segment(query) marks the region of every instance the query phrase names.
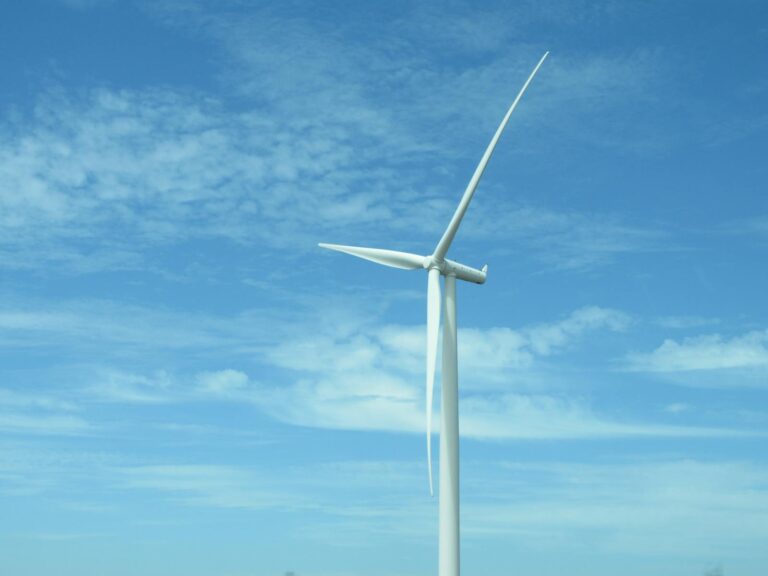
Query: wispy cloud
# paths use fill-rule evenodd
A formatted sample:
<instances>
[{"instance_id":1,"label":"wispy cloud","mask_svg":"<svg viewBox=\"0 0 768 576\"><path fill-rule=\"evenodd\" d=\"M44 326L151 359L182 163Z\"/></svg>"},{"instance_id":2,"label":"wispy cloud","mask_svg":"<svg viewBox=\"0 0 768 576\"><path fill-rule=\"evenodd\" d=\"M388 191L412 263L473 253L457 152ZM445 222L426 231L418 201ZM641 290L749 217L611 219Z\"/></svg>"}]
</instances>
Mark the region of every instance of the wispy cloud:
<instances>
[{"instance_id":1,"label":"wispy cloud","mask_svg":"<svg viewBox=\"0 0 768 576\"><path fill-rule=\"evenodd\" d=\"M49 414L19 413L8 413L0 412L0 428L7 433L56 436L67 435L78 435L86 433L93 428L85 420L77 416Z\"/></svg>"},{"instance_id":2,"label":"wispy cloud","mask_svg":"<svg viewBox=\"0 0 768 576\"><path fill-rule=\"evenodd\" d=\"M521 246L533 257L538 266L549 270L586 271L613 263L620 255L670 252L684 250L684 245L671 233L655 224L632 222L617 214L602 212L559 211L529 202L513 201L514 193L497 186L500 191L490 196L482 195L473 200L472 216L462 227L462 243L476 243L483 247L484 256L520 258ZM486 252L491 245L491 253Z\"/></svg>"},{"instance_id":3,"label":"wispy cloud","mask_svg":"<svg viewBox=\"0 0 768 576\"><path fill-rule=\"evenodd\" d=\"M303 500L299 494L286 495L278 492L273 488L259 488L265 482L243 468L214 465L172 465L137 466L119 469L125 487L156 490L166 492L173 499L186 504L201 505L226 508L257 509L299 506Z\"/></svg>"},{"instance_id":4,"label":"wispy cloud","mask_svg":"<svg viewBox=\"0 0 768 576\"><path fill-rule=\"evenodd\" d=\"M566 464L504 464L505 471L494 474L497 485L480 490L482 479L478 475L475 501L466 503L467 519L466 532L469 538L513 533L528 540L537 548L555 545L564 552L589 543L590 549L639 557L670 553L699 555L702 543L722 554L743 548L746 542L757 541L768 528L762 518L768 505L768 493L763 489L766 471L764 467L742 462L708 462L692 460L671 460L624 464L598 465ZM492 494L498 492L508 494L500 500Z\"/></svg>"},{"instance_id":5,"label":"wispy cloud","mask_svg":"<svg viewBox=\"0 0 768 576\"><path fill-rule=\"evenodd\" d=\"M686 338L679 342L668 338L657 348L649 353L640 353L629 356L629 366L631 370L669 373L742 369L763 369L768 367L768 331L754 331L728 339L718 334L712 334Z\"/></svg>"},{"instance_id":6,"label":"wispy cloud","mask_svg":"<svg viewBox=\"0 0 768 576\"><path fill-rule=\"evenodd\" d=\"M272 330L270 321L250 313L231 318L193 317L140 309L88 304L35 312L12 309L0 316L6 343L28 346L62 345L72 338L73 357L84 366L77 370L78 383L67 387L68 396L92 404L148 404L210 401L250 403L279 421L295 425L325 428L421 433L423 425L424 326L374 325L382 313L352 314L347 301L346 312L337 315L330 309L321 314L306 316L298 310L293 319L283 318L279 329ZM724 429L686 428L648 422L629 422L596 412L589 402L546 382L547 365L559 355L576 352L587 334L597 335L626 330L632 323L631 317L620 311L593 306L582 308L557 321L514 329L506 327L461 329L460 365L468 376L463 383L463 432L474 438L588 438L618 436L731 434ZM185 349L198 350L207 358L208 369L178 366L173 370L162 369L166 355ZM105 367L124 358L145 357L150 350L155 360L156 369L138 370ZM47 424L73 428L84 424L67 414ZM33 425L18 414L6 423L19 429ZM754 334L735 343L757 345L763 341ZM670 353L654 355L657 372ZM109 357L111 344L119 344L120 354ZM104 358L97 365L90 359L95 351ZM516 382L515 393L509 393L509 382Z\"/></svg>"},{"instance_id":7,"label":"wispy cloud","mask_svg":"<svg viewBox=\"0 0 768 576\"><path fill-rule=\"evenodd\" d=\"M254 404L278 420L296 425L336 429L375 430L417 433L423 431L423 327L390 326L378 330L363 326L340 337L331 326L301 331L313 335L287 340L264 351L266 361L296 374L293 384L280 386L245 385L245 378L237 377L243 385L235 392L228 390L218 396L226 398L239 397ZM630 436L691 436L732 434L727 430L681 427L639 422L626 422L596 413L586 401L559 393L511 394L499 385L531 370L543 359L576 345L589 332L623 330L629 322L629 317L621 312L597 307L578 309L560 322L513 330L506 328L461 330L459 336L462 342L461 365L467 374L483 373L482 377L473 376L462 387L462 433L471 438L584 438Z\"/></svg>"},{"instance_id":8,"label":"wispy cloud","mask_svg":"<svg viewBox=\"0 0 768 576\"><path fill-rule=\"evenodd\" d=\"M404 533L414 538L424 539L429 532L428 528L435 502L419 493L417 487L424 488L424 466L405 461L337 461L273 469L270 475L263 469L239 466L170 464L116 468L113 480L124 490L156 491L176 505L257 512L279 510L287 521L294 522L296 512L302 516L297 528L303 538L324 542L333 547L371 546L370 535L377 534L379 538ZM328 538L328 531L334 527L345 533L343 538ZM371 498L373 491L378 495L374 502Z\"/></svg>"},{"instance_id":9,"label":"wispy cloud","mask_svg":"<svg viewBox=\"0 0 768 576\"><path fill-rule=\"evenodd\" d=\"M111 349L116 356L130 355L138 351L168 351L195 348L209 351L220 350L228 346L235 350L245 347L246 343L255 346L265 341L267 334L272 333L273 337L282 333L279 327L270 328L274 310L254 309L244 310L232 316L219 316L203 313L181 313L171 309L136 305L104 300L83 300L54 302L26 301L8 302L0 308L0 340L6 348L33 349L52 348L84 351L98 349L105 354ZM284 313L283 320L288 324L292 319L292 313Z\"/></svg>"},{"instance_id":10,"label":"wispy cloud","mask_svg":"<svg viewBox=\"0 0 768 576\"><path fill-rule=\"evenodd\" d=\"M265 351L267 360L281 367L305 372L354 373L363 369L380 368L411 374L422 372L425 341L424 326L389 325L376 329L366 322L351 332L340 332L332 328L300 331L314 335L308 337L288 338ZM530 367L536 357L544 357L577 344L582 336L591 331L622 331L630 322L630 316L619 311L594 306L579 309L559 321L534 325L516 329L502 327L481 329L469 328L460 329L461 347L459 351L461 364L469 370L482 366L491 380L503 378L505 371L510 372Z\"/></svg>"},{"instance_id":11,"label":"wispy cloud","mask_svg":"<svg viewBox=\"0 0 768 576\"><path fill-rule=\"evenodd\" d=\"M229 67L226 78L235 88L267 99L305 118L306 111L323 110L325 116L338 120L346 109L352 122L365 119L368 124L412 141L413 127L421 134L437 135L451 119L452 131L463 130L481 120L495 119L517 90L524 76L545 48L516 38L524 22L546 24L583 19L611 19L610 10L559 3L559 7L483 7L414 5L396 13L374 10L380 17L372 19L352 9L342 25L332 9L315 8L311 15L286 6L282 11L265 8L243 15L210 10L200 3L193 9L180 9L179 3L167 2L150 7L150 12L171 26L212 38L227 51ZM562 125L562 119L573 118L585 107L600 110L603 117L628 99L649 99L655 92L648 87L661 79L661 57L651 51L607 55L603 52L554 54L539 94L548 94L543 105L550 114L538 114L539 121ZM601 122L601 129L622 119L612 114ZM445 149L445 139L430 137L429 141ZM363 21L367 32L366 43L359 40ZM457 110L466 121L457 125ZM381 107L382 96L389 106ZM453 56L446 62L446 51ZM257 26L259 35L251 32Z\"/></svg>"},{"instance_id":12,"label":"wispy cloud","mask_svg":"<svg viewBox=\"0 0 768 576\"><path fill-rule=\"evenodd\" d=\"M23 392L5 388L0 388L0 406L17 408L34 409L54 410L70 412L78 410L77 405L70 400L59 398L51 394Z\"/></svg>"},{"instance_id":13,"label":"wispy cloud","mask_svg":"<svg viewBox=\"0 0 768 576\"><path fill-rule=\"evenodd\" d=\"M343 134L317 126L281 124L266 111L233 112L224 109L220 103L202 95L184 95L168 91L129 92L94 89L77 95L51 94L41 98L32 116L4 126L0 169L4 190L0 197L0 231L7 249L0 255L5 265L37 269L47 262L82 272L101 268L148 268L153 263L144 252L147 246L180 242L201 237L220 237L243 243L294 244L311 236L302 230L311 225L315 239L323 228L348 224L358 226L380 221L391 214L376 174L362 169L367 154L353 153L355 144ZM98 247L91 243L98 236Z\"/></svg>"},{"instance_id":14,"label":"wispy cloud","mask_svg":"<svg viewBox=\"0 0 768 576\"><path fill-rule=\"evenodd\" d=\"M80 415L75 413L79 410L75 403L68 399L60 397L53 393L29 393L0 387L0 428L7 434L28 435L68 436L86 434L94 428Z\"/></svg>"},{"instance_id":15,"label":"wispy cloud","mask_svg":"<svg viewBox=\"0 0 768 576\"><path fill-rule=\"evenodd\" d=\"M346 236L365 231L368 238L390 235L394 229L417 230L431 241L454 208L455 198L446 196L445 187L462 186L469 174L453 174L456 155L465 153L467 136L481 148L532 63L488 54L486 65L436 67L418 55L426 43L450 44L468 55L503 40L509 33L494 10L482 10L493 31L473 18L444 17L446 26L432 25L427 36L408 17L387 20L381 41L349 50L355 29L338 30L336 19L298 17L287 19L264 7L246 15L213 10L201 3L161 2L143 6L158 21L210 39L230 63L219 80L259 104L248 107L238 97L214 98L206 94L168 89L118 90L91 86L73 92L61 88L39 96L31 114L3 118L0 169L4 191L0 196L0 262L11 267L84 273L106 270L173 269L150 248L219 237L240 244L305 250L319 238L342 230ZM620 252L660 249L660 232L609 215L561 214L540 206L517 205L506 211L505 227L560 267L585 268ZM600 119L629 93L639 97L658 69L653 53L614 57L583 55L553 62L538 98L528 103L519 120L524 128L534 120L561 128L579 106L600 106ZM419 214L427 210L445 216L426 226ZM449 40L457 34L467 41L463 47ZM551 20L553 16L540 10L534 18ZM615 113L605 126L617 126ZM400 40L393 44L385 39L394 34ZM447 124L455 137L444 137Z\"/></svg>"},{"instance_id":16,"label":"wispy cloud","mask_svg":"<svg viewBox=\"0 0 768 576\"><path fill-rule=\"evenodd\" d=\"M113 403L140 404L155 404L168 402L179 398L170 396L173 383L169 375L161 371L148 376L110 370L103 371L96 377L96 381L85 390L85 395L88 399Z\"/></svg>"},{"instance_id":17,"label":"wispy cloud","mask_svg":"<svg viewBox=\"0 0 768 576\"><path fill-rule=\"evenodd\" d=\"M759 558L768 529L763 517L768 512L767 471L764 465L739 461L648 458L591 463L533 460L510 455L497 445L498 457L491 461L472 459L472 450L466 450L462 471L464 523L463 530L467 546L483 546L496 539L514 539L535 551L556 549L566 556L586 545L599 554L616 554L633 558L652 558L672 553L686 558L699 557L702 545L723 555L746 549ZM392 536L431 541L437 502L427 496L425 463L400 459L385 461L328 461L316 464L253 466L208 461L188 463L177 457L149 463L127 463L97 455L87 457L48 453L45 466L28 450L16 454L3 445L3 454L13 458L0 460L0 483L8 487L7 475L29 475L32 482L43 470L53 502L63 489L71 502L72 486L92 490L94 481L114 499L114 491L156 496L173 506L258 513L277 509L288 522L297 521L301 536L336 547L366 547ZM148 521L167 516L167 507L159 513L142 512ZM97 503L102 494L97 494L85 502ZM17 464L31 459L25 470ZM8 461L17 463L16 468L8 468Z\"/></svg>"},{"instance_id":18,"label":"wispy cloud","mask_svg":"<svg viewBox=\"0 0 768 576\"><path fill-rule=\"evenodd\" d=\"M87 402L121 404L194 403L208 401L249 403L282 423L319 428L421 433L423 429L424 326L386 325L380 328L373 327L374 318L329 315L304 319L266 337L240 331L237 322L218 332L224 324L203 318L190 330L166 317L154 319L187 334L153 335L159 339L144 340L144 334L153 332L151 323L135 326L142 342L124 341L139 354L148 346L158 351L157 346L227 349L229 359L250 357L249 366L256 359L260 375L255 381L247 369L230 367L197 371L137 373L118 369L91 368L80 374L85 384L69 391ZM580 308L559 321L520 328L461 329L461 366L471 376L462 387L463 434L478 439L505 438L584 438L651 435L676 436L727 435L733 433L722 429L677 427L649 422L628 422L597 413L585 399L539 385L533 393L509 392L509 380L529 379L554 356L577 349L586 334L621 331L629 326L632 318L619 311L597 307ZM41 327L40 319L14 316L14 328ZM67 323L53 322L57 329L68 330ZM42 325L50 329L48 318ZM142 314L132 314L134 321Z\"/></svg>"},{"instance_id":19,"label":"wispy cloud","mask_svg":"<svg viewBox=\"0 0 768 576\"><path fill-rule=\"evenodd\" d=\"M670 425L638 421L633 422L600 414L594 411L585 401L553 395L531 395L503 394L487 397L469 397L462 399L462 434L479 439L615 438L626 437L698 437L739 435L739 432L725 429Z\"/></svg>"},{"instance_id":20,"label":"wispy cloud","mask_svg":"<svg viewBox=\"0 0 768 576\"><path fill-rule=\"evenodd\" d=\"M637 559L674 553L688 558L699 557L702 543L723 555L745 547L756 551L768 532L763 516L768 508L768 495L765 490L766 471L763 466L736 461L650 460L634 463L509 462L503 459L495 463L467 461L463 470L465 523L462 528L469 546L478 546L489 539L514 537L537 551L555 548L567 556L587 545L601 554L620 554ZM272 508L305 514L309 506L317 513L303 523L302 533L333 546L370 546L370 537L398 534L420 539L431 533L435 502L417 492L424 487L424 465L406 461L372 462L333 462L282 470L284 489L273 491L255 471L241 467L173 464L118 469L118 478L125 489L157 491L180 505L257 511ZM376 502L370 499L371 492L378 495ZM331 527L335 538L326 538Z\"/></svg>"},{"instance_id":21,"label":"wispy cloud","mask_svg":"<svg viewBox=\"0 0 768 576\"><path fill-rule=\"evenodd\" d=\"M761 242L768 242L768 215L759 214L752 217L729 222L723 225L722 229L727 233L732 235L745 236L751 239L755 239Z\"/></svg>"},{"instance_id":22,"label":"wispy cloud","mask_svg":"<svg viewBox=\"0 0 768 576\"><path fill-rule=\"evenodd\" d=\"M691 406L685 403L679 402L668 404L663 407L663 411L673 414L680 414L691 410L692 408Z\"/></svg>"},{"instance_id":23,"label":"wispy cloud","mask_svg":"<svg viewBox=\"0 0 768 576\"><path fill-rule=\"evenodd\" d=\"M663 328L669 329L688 330L695 328L700 328L704 326L710 326L719 324L721 320L717 318L710 318L695 316L664 316L652 320L653 323L657 324Z\"/></svg>"},{"instance_id":24,"label":"wispy cloud","mask_svg":"<svg viewBox=\"0 0 768 576\"><path fill-rule=\"evenodd\" d=\"M248 375L238 370L230 369L210 372L204 372L197 375L197 381L204 392L208 392L216 394L225 394L240 391L248 386L249 380Z\"/></svg>"},{"instance_id":25,"label":"wispy cloud","mask_svg":"<svg viewBox=\"0 0 768 576\"><path fill-rule=\"evenodd\" d=\"M562 321L533 327L525 331L533 351L540 355L547 355L566 346L591 331L605 330L612 331L620 331L626 328L630 322L630 317L626 314L616 310L593 306L578 309Z\"/></svg>"}]
</instances>

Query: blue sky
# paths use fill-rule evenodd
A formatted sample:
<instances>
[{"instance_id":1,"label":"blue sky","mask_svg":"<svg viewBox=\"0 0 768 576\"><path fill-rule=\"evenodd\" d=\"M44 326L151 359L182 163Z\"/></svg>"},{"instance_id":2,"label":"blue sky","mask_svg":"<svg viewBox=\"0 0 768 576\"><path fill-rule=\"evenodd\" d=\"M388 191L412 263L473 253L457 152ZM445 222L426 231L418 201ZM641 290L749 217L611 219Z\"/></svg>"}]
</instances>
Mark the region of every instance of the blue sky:
<instances>
[{"instance_id":1,"label":"blue sky","mask_svg":"<svg viewBox=\"0 0 768 576\"><path fill-rule=\"evenodd\" d=\"M765 186L768 169L768 9L763 2L313 2L32 0L4 2L0 10L0 420L0 572L16 576L67 575L408 576L437 573L437 499L428 495L423 435L425 275L390 270L316 248L319 241L431 252L504 111L543 52L551 51L497 148L449 256L473 266L489 263L488 283L458 287L462 446L462 561L464 574L762 576L768 564L768 305L768 203Z\"/></svg>"}]
</instances>

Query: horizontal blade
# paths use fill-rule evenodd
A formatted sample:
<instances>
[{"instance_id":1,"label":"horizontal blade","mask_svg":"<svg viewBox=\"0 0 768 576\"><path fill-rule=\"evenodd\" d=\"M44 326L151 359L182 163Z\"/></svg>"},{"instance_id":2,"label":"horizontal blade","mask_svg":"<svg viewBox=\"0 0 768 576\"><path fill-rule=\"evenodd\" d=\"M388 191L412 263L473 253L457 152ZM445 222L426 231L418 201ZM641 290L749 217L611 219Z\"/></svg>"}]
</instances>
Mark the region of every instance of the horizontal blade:
<instances>
[{"instance_id":1,"label":"horizontal blade","mask_svg":"<svg viewBox=\"0 0 768 576\"><path fill-rule=\"evenodd\" d=\"M427 337L426 372L426 417L427 451L429 482L430 494L433 494L432 465L431 446L433 393L437 359L441 306L440 281L440 271L436 268L430 268L428 278Z\"/></svg>"},{"instance_id":2,"label":"horizontal blade","mask_svg":"<svg viewBox=\"0 0 768 576\"><path fill-rule=\"evenodd\" d=\"M508 110L486 150L467 187L457 209L437 246L433 255L436 260L441 261L447 252L451 244L474 193L480 179L487 165L501 135L505 128L511 115L515 109L530 83L549 53L547 51L537 64Z\"/></svg>"},{"instance_id":3,"label":"horizontal blade","mask_svg":"<svg viewBox=\"0 0 768 576\"><path fill-rule=\"evenodd\" d=\"M324 243L319 243L320 247L345 253L388 266L403 269L422 269L424 262L424 256L391 250L330 244Z\"/></svg>"}]
</instances>

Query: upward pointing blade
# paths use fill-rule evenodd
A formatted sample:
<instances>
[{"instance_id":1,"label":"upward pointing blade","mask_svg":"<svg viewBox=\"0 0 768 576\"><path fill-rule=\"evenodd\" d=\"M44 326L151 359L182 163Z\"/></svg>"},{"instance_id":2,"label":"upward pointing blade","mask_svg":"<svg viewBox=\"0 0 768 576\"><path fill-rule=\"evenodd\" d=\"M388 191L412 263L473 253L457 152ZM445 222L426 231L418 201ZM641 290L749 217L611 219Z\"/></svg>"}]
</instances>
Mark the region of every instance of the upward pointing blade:
<instances>
[{"instance_id":1,"label":"upward pointing blade","mask_svg":"<svg viewBox=\"0 0 768 576\"><path fill-rule=\"evenodd\" d=\"M440 271L436 268L430 268L428 277L427 312L426 395L426 417L427 453L430 495L433 495L431 440L433 393L436 367L441 308L440 279Z\"/></svg>"},{"instance_id":2,"label":"upward pointing blade","mask_svg":"<svg viewBox=\"0 0 768 576\"><path fill-rule=\"evenodd\" d=\"M319 243L320 247L345 253L352 255L384 265L402 269L423 269L424 257L415 254L383 249L347 246L341 245L323 243Z\"/></svg>"},{"instance_id":3,"label":"upward pointing blade","mask_svg":"<svg viewBox=\"0 0 768 576\"><path fill-rule=\"evenodd\" d=\"M480 179L488 163L498 141L508 122L511 115L540 67L550 52L546 52L537 64L508 110L486 150L467 187L457 209L437 246L433 255L436 260L441 261L447 252L451 244L474 193Z\"/></svg>"}]
</instances>

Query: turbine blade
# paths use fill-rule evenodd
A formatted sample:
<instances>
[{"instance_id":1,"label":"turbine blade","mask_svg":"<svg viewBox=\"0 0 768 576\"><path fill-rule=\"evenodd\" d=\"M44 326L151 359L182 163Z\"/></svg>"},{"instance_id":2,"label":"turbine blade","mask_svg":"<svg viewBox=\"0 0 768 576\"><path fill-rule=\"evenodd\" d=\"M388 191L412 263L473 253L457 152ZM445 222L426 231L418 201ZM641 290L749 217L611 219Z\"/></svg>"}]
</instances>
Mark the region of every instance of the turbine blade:
<instances>
[{"instance_id":1,"label":"turbine blade","mask_svg":"<svg viewBox=\"0 0 768 576\"><path fill-rule=\"evenodd\" d=\"M319 243L320 247L345 253L388 266L403 269L423 269L424 257L414 254L383 249L347 246L341 245L323 243Z\"/></svg>"},{"instance_id":2,"label":"turbine blade","mask_svg":"<svg viewBox=\"0 0 768 576\"><path fill-rule=\"evenodd\" d=\"M511 115L537 72L550 52L546 52L533 70L504 117L478 165L464 193L459 205L432 256L439 261L443 259L451 244L474 193L480 179L487 165L499 139L507 124Z\"/></svg>"},{"instance_id":3,"label":"turbine blade","mask_svg":"<svg viewBox=\"0 0 768 576\"><path fill-rule=\"evenodd\" d=\"M430 495L433 493L431 442L433 396L434 383L436 369L441 308L440 279L440 271L436 268L431 268L428 276L427 313L427 343L426 366L426 412L427 454Z\"/></svg>"}]
</instances>

